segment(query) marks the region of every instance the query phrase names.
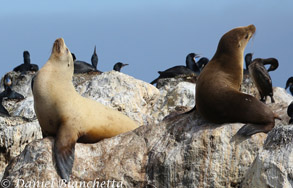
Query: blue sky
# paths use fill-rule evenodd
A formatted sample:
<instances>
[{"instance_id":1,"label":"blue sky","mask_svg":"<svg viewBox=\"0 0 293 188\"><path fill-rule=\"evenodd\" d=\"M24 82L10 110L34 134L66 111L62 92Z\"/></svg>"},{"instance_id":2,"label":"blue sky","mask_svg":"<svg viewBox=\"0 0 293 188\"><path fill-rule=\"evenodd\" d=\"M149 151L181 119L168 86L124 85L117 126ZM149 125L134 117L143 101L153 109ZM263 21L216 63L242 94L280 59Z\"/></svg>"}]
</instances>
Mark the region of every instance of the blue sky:
<instances>
[{"instance_id":1,"label":"blue sky","mask_svg":"<svg viewBox=\"0 0 293 188\"><path fill-rule=\"evenodd\" d=\"M0 34L0 49L1 67L0 72L1 76L23 62L22 52L27 49L31 55L31 61L41 67L45 64L49 57L53 43L56 38L63 37L70 50L75 53L78 60L90 61L94 46L96 45L99 58L98 69L102 71L108 71L112 69L114 64L119 61L130 64L121 71L136 78L149 82L158 76L157 71L161 71L176 65L184 65L186 54L194 52L211 59L215 52L220 37L226 32L235 27L252 24L256 25L256 35L248 45L244 53L253 52L255 57L263 58L274 57L279 60L279 68L271 74L273 85L283 87L288 77L293 76L291 55L293 51L293 22L293 1L286 0L278 1L231 1L223 1L209 0L205 1L183 0L178 1L172 0L153 0L143 1L125 0L92 1L88 0L80 1L71 0L31 1L18 1L6 1L1 3L0 14L1 29Z\"/></svg>"}]
</instances>

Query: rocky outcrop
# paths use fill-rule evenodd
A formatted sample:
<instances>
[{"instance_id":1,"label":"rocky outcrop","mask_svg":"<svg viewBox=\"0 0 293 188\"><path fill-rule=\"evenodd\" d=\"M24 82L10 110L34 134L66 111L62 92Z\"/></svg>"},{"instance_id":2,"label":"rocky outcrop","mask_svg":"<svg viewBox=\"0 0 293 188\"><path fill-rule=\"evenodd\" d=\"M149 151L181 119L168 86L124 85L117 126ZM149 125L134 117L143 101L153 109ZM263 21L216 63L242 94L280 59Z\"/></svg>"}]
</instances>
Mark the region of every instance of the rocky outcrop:
<instances>
[{"instance_id":1,"label":"rocky outcrop","mask_svg":"<svg viewBox=\"0 0 293 188\"><path fill-rule=\"evenodd\" d=\"M100 181L113 180L123 183L126 187L143 187L147 185L155 187L213 187L230 186L234 187L240 183L245 173L254 159L267 134L258 134L249 139L237 138L233 136L242 125L240 124L233 124L218 126L204 121L191 115L182 115L178 118L165 121L157 125L142 126L134 131L123 134L110 139L106 139L96 144L76 144L75 161L73 171L71 178L71 182L79 182L84 181L89 182L99 178ZM12 186L16 186L20 178L26 181L47 181L51 179L60 180L55 168L52 156L52 139L35 140L27 146L20 156L14 159L6 169L5 173L3 178L10 181Z\"/></svg>"},{"instance_id":2,"label":"rocky outcrop","mask_svg":"<svg viewBox=\"0 0 293 188\"><path fill-rule=\"evenodd\" d=\"M85 181L87 184L94 181L101 182L109 180L119 182L128 187L143 187L145 178L145 169L143 169L147 161L145 144L143 139L132 132L109 139L105 139L97 144L77 144L75 148L75 158L73 172L69 184L74 184L74 182L80 182ZM10 187L16 187L19 183L19 179L26 181L24 182L44 182L54 180L55 185L62 182L56 172L54 164L55 162L52 156L53 138L46 138L41 140L37 140L30 143L22 153L10 163L3 178L7 180L11 183Z\"/></svg>"},{"instance_id":3,"label":"rocky outcrop","mask_svg":"<svg viewBox=\"0 0 293 188\"><path fill-rule=\"evenodd\" d=\"M115 71L111 71L100 75L92 74L78 74L73 77L73 83L80 94L97 101L105 105L118 110L135 120L141 125L148 125L160 122L171 111L175 111L175 106L187 106L192 107L194 103L195 84L185 83L180 83L180 87L170 84L167 90L164 89L160 90L149 84L119 72ZM0 172L3 172L9 161L20 153L27 144L36 139L42 138L41 130L34 111L33 102L33 98L31 90L31 80L34 74L30 73L22 76L18 73L14 72L9 72L13 80L13 90L25 95L25 99L21 101L11 100L4 100L3 104L12 117L0 117L0 127L2 131L0 139ZM3 78L1 84L0 91L4 91L3 84Z\"/></svg>"},{"instance_id":4,"label":"rocky outcrop","mask_svg":"<svg viewBox=\"0 0 293 188\"><path fill-rule=\"evenodd\" d=\"M195 84L188 82L177 82L177 80L162 81L161 87L158 89L151 85L135 79L122 73L112 71L97 75L75 75L73 82L77 90L81 95L91 98L120 111L139 122L142 126L133 131L93 144L76 144L74 165L70 183L88 183L92 185L94 181L101 184L115 182L126 187L235 187L252 184L243 182L244 177L248 177L248 173L253 162L262 150L267 135L263 133L256 134L249 138L238 137L234 135L243 124L238 123L218 125L207 122L196 114L184 114L172 116L162 121L165 116L181 107L186 111L194 106ZM55 185L60 182L60 178L56 172L52 151L53 143L53 138L48 138L36 140L39 136L27 138L20 135L16 138L6 133L2 136L7 143L0 142L2 149L6 155L2 157L8 160L12 159L7 167L3 178L9 182L12 188L20 183L45 182L49 181ZM282 117L282 121L277 120L275 130L279 129L290 120L286 113L287 107L293 98L280 88L274 88L276 103L272 104L268 99L267 103L271 109ZM28 93L26 101L17 102L14 109L12 104L9 113L26 112L33 108L29 100L30 95ZM26 118L20 118L19 122L11 127L19 127L22 132L27 121L36 122L34 112L31 113L27 113ZM10 148L12 152L11 143L21 143L18 150L13 155L7 154ZM2 121L7 121L7 118L0 118L0 126ZM34 131L41 133L38 125ZM249 86L249 92L253 92L253 86ZM20 153L23 147L26 148ZM20 156L15 157L19 152ZM26 127L34 127L30 125Z\"/></svg>"},{"instance_id":5,"label":"rocky outcrop","mask_svg":"<svg viewBox=\"0 0 293 188\"><path fill-rule=\"evenodd\" d=\"M282 188L293 187L293 126L285 126L276 128L269 133L263 147L259 150L258 154L253 163L251 167L246 174L242 187L249 187L268 188L266 187Z\"/></svg>"},{"instance_id":6,"label":"rocky outcrop","mask_svg":"<svg viewBox=\"0 0 293 188\"><path fill-rule=\"evenodd\" d=\"M246 139L234 135L243 124L233 124L217 125L209 123L191 114L187 114L162 122L157 125L142 126L134 131L130 132L93 144L76 144L75 161L73 171L71 178L71 183L82 182L90 183L96 179L101 182L109 180L114 180L121 183L127 187L143 187L147 186L156 187L238 187L241 183L245 175L258 153L258 152L267 136L263 132ZM52 151L53 139L45 139L34 141L28 145L25 149L19 156L12 160L6 170L3 178L11 182L11 187L16 186L20 178L26 182L56 180L56 184L61 179L56 172Z\"/></svg>"},{"instance_id":7,"label":"rocky outcrop","mask_svg":"<svg viewBox=\"0 0 293 188\"><path fill-rule=\"evenodd\" d=\"M23 150L27 144L34 140L42 138L41 134L41 130L39 124L37 120L32 121L28 121L19 117L14 117L6 118L0 117L0 162L1 176L2 176L5 168L10 161L10 160L19 155L22 150L23 152Z\"/></svg>"}]
</instances>

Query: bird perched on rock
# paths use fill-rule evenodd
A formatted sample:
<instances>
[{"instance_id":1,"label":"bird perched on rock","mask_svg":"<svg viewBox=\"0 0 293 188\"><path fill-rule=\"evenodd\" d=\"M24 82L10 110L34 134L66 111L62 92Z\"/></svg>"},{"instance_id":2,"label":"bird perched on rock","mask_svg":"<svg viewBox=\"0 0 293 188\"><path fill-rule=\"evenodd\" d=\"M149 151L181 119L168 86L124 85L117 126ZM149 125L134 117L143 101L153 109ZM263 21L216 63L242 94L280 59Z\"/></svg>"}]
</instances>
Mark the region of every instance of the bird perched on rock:
<instances>
[{"instance_id":1,"label":"bird perched on rock","mask_svg":"<svg viewBox=\"0 0 293 188\"><path fill-rule=\"evenodd\" d=\"M208 63L209 61L209 59L205 57L202 57L202 59L201 57L197 63L197 65L200 70L200 72L198 74L201 72Z\"/></svg>"},{"instance_id":2,"label":"bird perched on rock","mask_svg":"<svg viewBox=\"0 0 293 188\"><path fill-rule=\"evenodd\" d=\"M156 83L159 79L164 78L171 78L175 77L179 75L188 75L192 74L199 75L200 72L203 68L208 62L209 61L207 58L203 58L199 61L198 65L194 59L199 57L198 55L194 53L191 53L187 55L186 60L186 66L175 66L168 69L164 71L159 71L157 72L161 75L150 83L152 84Z\"/></svg>"},{"instance_id":3,"label":"bird perched on rock","mask_svg":"<svg viewBox=\"0 0 293 188\"><path fill-rule=\"evenodd\" d=\"M24 96L12 90L12 79L10 75L8 74L7 73L4 77L3 85L4 87L4 91L0 93L0 115L2 116L6 116L6 117L10 116L8 112L4 107L2 104L2 102L4 98L11 99L23 100L24 98Z\"/></svg>"},{"instance_id":4,"label":"bird perched on rock","mask_svg":"<svg viewBox=\"0 0 293 188\"><path fill-rule=\"evenodd\" d=\"M293 122L293 102L291 102L287 109L287 113L290 118L289 123L290 124L292 124Z\"/></svg>"},{"instance_id":5,"label":"bird perched on rock","mask_svg":"<svg viewBox=\"0 0 293 188\"><path fill-rule=\"evenodd\" d=\"M7 73L4 77L4 83L3 81L4 91L0 93L0 96L4 98L11 99L15 99L20 100L24 99L24 96L20 94L19 93L12 90L12 82L13 84L11 76L8 74Z\"/></svg>"},{"instance_id":6,"label":"bird perched on rock","mask_svg":"<svg viewBox=\"0 0 293 188\"><path fill-rule=\"evenodd\" d=\"M289 86L289 90L291 94L292 96L293 94L293 77L291 77L287 80L285 88L286 90Z\"/></svg>"},{"instance_id":7,"label":"bird perched on rock","mask_svg":"<svg viewBox=\"0 0 293 188\"><path fill-rule=\"evenodd\" d=\"M252 61L253 54L251 53L247 53L245 56L244 60L245 60L246 69L244 69L244 75L249 75L249 68L248 68Z\"/></svg>"},{"instance_id":8,"label":"bird perched on rock","mask_svg":"<svg viewBox=\"0 0 293 188\"><path fill-rule=\"evenodd\" d=\"M276 70L278 67L278 60L274 58L260 59L262 58L257 58L253 60L249 66L249 72L258 90L261 97L261 99L260 100L264 102L266 101L266 97L269 96L271 97L271 102L273 103L275 102L273 96L272 81L270 76L268 72ZM270 64L270 66L268 70L263 66L268 64Z\"/></svg>"},{"instance_id":9,"label":"bird perched on rock","mask_svg":"<svg viewBox=\"0 0 293 188\"><path fill-rule=\"evenodd\" d=\"M26 74L27 71L35 71L35 72L39 70L39 69L38 65L34 64L31 64L30 55L31 54L27 51L24 51L23 53L24 63L14 68L13 71L17 72L21 72L22 75Z\"/></svg>"},{"instance_id":10,"label":"bird perched on rock","mask_svg":"<svg viewBox=\"0 0 293 188\"><path fill-rule=\"evenodd\" d=\"M100 72L101 74L101 71L97 70L98 58L96 51L96 46L95 46L93 54L91 58L91 61L92 65L91 65L88 63L84 61L76 60L76 57L74 53L72 53L72 55L74 62L74 71L75 75L77 73L81 73L96 72Z\"/></svg>"},{"instance_id":11,"label":"bird perched on rock","mask_svg":"<svg viewBox=\"0 0 293 188\"><path fill-rule=\"evenodd\" d=\"M96 46L95 46L93 54L91 58L91 62L93 67L97 70L98 58L96 51Z\"/></svg>"},{"instance_id":12,"label":"bird perched on rock","mask_svg":"<svg viewBox=\"0 0 293 188\"><path fill-rule=\"evenodd\" d=\"M129 64L124 64L120 62L119 62L115 64L113 68L113 70L120 72L121 68L128 65Z\"/></svg>"}]
</instances>

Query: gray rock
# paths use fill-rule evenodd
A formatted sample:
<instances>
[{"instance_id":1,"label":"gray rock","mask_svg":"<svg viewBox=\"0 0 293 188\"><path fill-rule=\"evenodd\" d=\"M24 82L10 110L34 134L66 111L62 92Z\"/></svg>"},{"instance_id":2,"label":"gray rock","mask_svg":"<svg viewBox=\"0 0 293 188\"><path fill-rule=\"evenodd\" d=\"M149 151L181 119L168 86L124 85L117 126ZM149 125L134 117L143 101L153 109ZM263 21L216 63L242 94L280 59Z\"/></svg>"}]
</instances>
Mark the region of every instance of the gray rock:
<instances>
[{"instance_id":1,"label":"gray rock","mask_svg":"<svg viewBox=\"0 0 293 188\"><path fill-rule=\"evenodd\" d=\"M143 125L136 130L93 144L76 143L75 158L71 182L89 182L97 179L101 182L108 180L115 180L128 187L238 187L243 181L244 177L262 146L267 135L261 132L247 139L240 138L233 136L243 124L238 123L232 124L216 125L205 121L195 114L185 114L173 116L166 120L162 121L165 116L181 107L186 111L194 106L195 92L195 84L174 79L165 80L159 90L149 84L119 72L111 71L99 75L91 74L82 74L74 76L73 81L77 91L83 96L96 100L127 115ZM23 118L18 117L0 118L0 124L3 130L0 142L0 156L2 168L10 161L3 178L9 180L12 187L17 186L18 179L28 182L39 180L43 181L60 180L55 168L52 152L53 138L48 138L40 140L34 140L41 138L41 132L33 110L33 99L27 89L21 87L30 88L29 77L23 81L23 86L15 84L19 91L27 92L23 101L5 101L4 103L11 115L27 117ZM276 103L272 104L267 100L267 105L276 113L282 117L282 121L277 121L275 130L282 125L287 123L289 119L286 114L287 106L293 99L284 89L274 88ZM249 88L249 92L253 92L253 88Z\"/></svg>"},{"instance_id":2,"label":"gray rock","mask_svg":"<svg viewBox=\"0 0 293 188\"><path fill-rule=\"evenodd\" d=\"M11 71L13 72L6 73L8 74L12 77L13 85L13 90L21 94L25 97L32 96L31 85L31 81L33 77L36 74L33 72L26 72L28 73L24 75L20 75L22 74L17 72ZM3 81L4 76L1 80L0 91L1 92L4 90Z\"/></svg>"},{"instance_id":3,"label":"gray rock","mask_svg":"<svg viewBox=\"0 0 293 188\"><path fill-rule=\"evenodd\" d=\"M171 78L169 83L164 84L159 90L160 92L160 96L154 106L152 112L152 117L156 117L157 121L154 122L157 123L161 121L161 120L172 112L177 111L175 107L186 107L186 110L193 108L195 104L195 89L196 85L192 83L183 81L184 82L177 82L173 81L174 79L175 78Z\"/></svg>"},{"instance_id":4,"label":"gray rock","mask_svg":"<svg viewBox=\"0 0 293 188\"><path fill-rule=\"evenodd\" d=\"M169 110L174 110L176 105L182 106L185 105L193 105L194 97L190 92L194 92L193 86L187 84L186 89L179 90L180 86L185 88L185 83L178 87L172 88L174 86L170 86L170 91L166 92L160 91L152 85L136 79L132 77L116 71L111 71L100 75L92 74L81 74L73 76L73 83L79 93L85 97L88 97L114 109L116 109L127 115L138 122L142 125L149 125L161 121L165 116L169 114ZM16 156L22 151L26 144L37 138L42 138L40 127L36 118L33 105L33 97L31 91L31 80L34 74L28 74L21 77L19 73L9 72L13 79L13 89L27 97L23 101L10 100L4 100L3 104L12 117L8 118L0 118L0 122L2 130L1 140L6 140L0 146L3 152L0 155L1 159L0 172L3 172L10 159ZM163 102L168 97L173 98L177 97L177 101L173 102L170 104ZM192 99L190 104L188 100L189 96ZM0 89L3 90L3 80Z\"/></svg>"},{"instance_id":5,"label":"gray rock","mask_svg":"<svg viewBox=\"0 0 293 188\"><path fill-rule=\"evenodd\" d=\"M188 75L179 75L173 78L162 78L157 81L156 86L159 89L165 86L166 85L176 85L181 82L187 82L195 84L197 80L197 78L196 74L192 74Z\"/></svg>"},{"instance_id":6,"label":"gray rock","mask_svg":"<svg viewBox=\"0 0 293 188\"><path fill-rule=\"evenodd\" d=\"M245 177L242 187L252 187L265 188L269 187L280 188L286 188L293 187L293 126L283 126L273 129L268 135L263 147L259 152L252 165Z\"/></svg>"},{"instance_id":7,"label":"gray rock","mask_svg":"<svg viewBox=\"0 0 293 188\"><path fill-rule=\"evenodd\" d=\"M110 139L106 139L96 144L77 144L75 148L75 158L73 171L69 185L78 182L78 184L83 181L88 183L96 180L101 183L108 180L119 182L127 187L143 187L145 176L143 166L145 166L147 158L144 154L146 153L144 140L133 132L129 132ZM54 164L55 162L52 156L53 138L46 138L41 140L37 140L28 145L22 153L9 164L6 171L3 179L10 181L11 187L15 187L20 184L19 179L24 180L25 183L38 181L40 182L53 181L54 186L62 182L56 172ZM17 161L23 161L20 163Z\"/></svg>"},{"instance_id":8,"label":"gray rock","mask_svg":"<svg viewBox=\"0 0 293 188\"><path fill-rule=\"evenodd\" d=\"M88 182L98 179L102 181L107 180L114 180L122 183L127 187L145 187L145 186L160 187L234 187L240 184L246 172L256 156L258 150L262 147L266 134L261 133L256 135L249 139L236 138L234 135L243 124L233 124L217 125L209 123L196 116L190 115L180 115L176 118L172 118L157 124L146 126L142 126L135 130L94 144L76 144L75 156L75 160L70 183L84 181ZM44 139L31 142L19 156L12 160L6 169L3 179L8 179L11 183L11 187L16 186L19 178L26 182L39 180L40 181L49 181L53 179L57 182L61 180L56 171L52 157L52 139Z\"/></svg>"},{"instance_id":9,"label":"gray rock","mask_svg":"<svg viewBox=\"0 0 293 188\"><path fill-rule=\"evenodd\" d=\"M0 117L0 168L2 172L3 172L8 163L9 163L9 161L15 157L20 154L20 153L24 148L27 144L36 139L38 139L42 138L41 130L39 124L37 120L31 122L26 120L19 117L12 117L6 118ZM1 177L3 173L0 173L2 174L0 175Z\"/></svg>"},{"instance_id":10,"label":"gray rock","mask_svg":"<svg viewBox=\"0 0 293 188\"><path fill-rule=\"evenodd\" d=\"M155 140L148 137L148 141L150 149L149 154L149 162L147 165L147 182L155 187L234 187L238 186L253 160L256 155L258 150L262 145L266 135L262 133L254 135L251 139L245 139L233 136L243 124L230 124L218 125L212 124L203 120L198 116L186 115L182 115L181 117L166 124L161 125L163 130L160 131L161 135L157 135L152 132L148 133L157 137ZM149 130L155 132L157 130Z\"/></svg>"},{"instance_id":11,"label":"gray rock","mask_svg":"<svg viewBox=\"0 0 293 188\"><path fill-rule=\"evenodd\" d=\"M122 112L142 125L152 124L155 120L151 113L152 111L153 105L161 93L153 86L149 84L119 72L115 71L110 71L97 76L93 76L86 79L81 75L76 75L73 80L75 86L77 91L83 96L97 101L105 105ZM85 80L82 82L79 80Z\"/></svg>"}]
</instances>

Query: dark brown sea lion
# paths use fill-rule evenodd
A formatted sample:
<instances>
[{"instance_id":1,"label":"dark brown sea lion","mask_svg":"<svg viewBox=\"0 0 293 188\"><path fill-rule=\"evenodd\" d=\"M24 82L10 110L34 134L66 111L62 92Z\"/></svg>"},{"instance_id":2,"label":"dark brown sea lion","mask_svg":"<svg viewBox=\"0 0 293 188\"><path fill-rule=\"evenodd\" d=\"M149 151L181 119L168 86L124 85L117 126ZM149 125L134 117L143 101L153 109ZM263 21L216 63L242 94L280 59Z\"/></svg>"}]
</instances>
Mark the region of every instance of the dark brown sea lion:
<instances>
[{"instance_id":1,"label":"dark brown sea lion","mask_svg":"<svg viewBox=\"0 0 293 188\"><path fill-rule=\"evenodd\" d=\"M268 132L275 126L275 118L278 118L269 107L254 97L240 92L239 89L243 79L243 56L244 50L248 42L255 32L256 28L253 24L248 26L235 28L223 35L219 42L217 50L214 56L201 73L197 81L196 92L196 107L199 113L206 119L212 122L221 124L224 123L232 123L236 122L247 123L237 133L238 135L249 136L259 132Z\"/></svg>"}]
</instances>

